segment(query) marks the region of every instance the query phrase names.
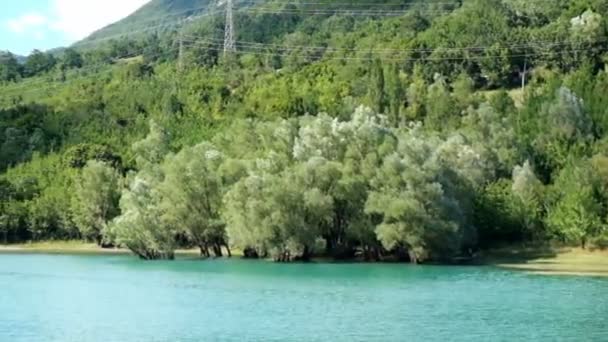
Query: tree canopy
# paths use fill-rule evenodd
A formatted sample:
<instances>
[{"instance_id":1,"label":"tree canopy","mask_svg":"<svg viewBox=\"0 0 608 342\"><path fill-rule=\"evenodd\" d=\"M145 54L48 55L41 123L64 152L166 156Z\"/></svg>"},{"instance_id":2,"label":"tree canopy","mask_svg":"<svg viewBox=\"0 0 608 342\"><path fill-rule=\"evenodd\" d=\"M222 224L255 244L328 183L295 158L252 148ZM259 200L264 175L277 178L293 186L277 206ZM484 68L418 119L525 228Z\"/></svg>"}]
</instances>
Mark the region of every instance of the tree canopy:
<instances>
[{"instance_id":1,"label":"tree canopy","mask_svg":"<svg viewBox=\"0 0 608 342\"><path fill-rule=\"evenodd\" d=\"M134 32L148 12L165 11L173 1L156 1L115 27L63 51L34 52L22 62L10 53L0 53L0 237L3 242L54 239L84 239L107 245L124 246L145 259L172 258L176 248L199 248L203 256L230 254L235 247L249 256L273 258L278 261L307 260L317 255L374 260L393 258L416 262L443 260L504 243L563 243L584 246L605 246L608 239L608 117L605 93L608 88L605 45L607 0L531 1L511 0L419 1L382 1L388 9L380 14L370 2L325 2L312 10L305 1L269 1L262 5L237 2L237 53L225 56L221 52L223 19L211 13L178 26L166 25L154 31ZM133 34L111 37L107 33L131 30ZM185 6L185 16L200 12Z\"/></svg>"}]
</instances>

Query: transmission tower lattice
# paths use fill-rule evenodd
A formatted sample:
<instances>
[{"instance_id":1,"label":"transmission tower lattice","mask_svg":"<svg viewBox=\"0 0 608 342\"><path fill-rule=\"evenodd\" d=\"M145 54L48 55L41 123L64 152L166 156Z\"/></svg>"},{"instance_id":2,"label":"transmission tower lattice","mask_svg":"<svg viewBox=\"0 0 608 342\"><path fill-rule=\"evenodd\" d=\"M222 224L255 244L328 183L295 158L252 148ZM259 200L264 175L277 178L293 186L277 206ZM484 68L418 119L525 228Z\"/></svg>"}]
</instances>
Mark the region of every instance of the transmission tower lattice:
<instances>
[{"instance_id":1,"label":"transmission tower lattice","mask_svg":"<svg viewBox=\"0 0 608 342\"><path fill-rule=\"evenodd\" d=\"M233 0L225 0L226 12L225 34L224 43L224 55L227 55L236 51L235 38L234 26L233 11Z\"/></svg>"}]
</instances>

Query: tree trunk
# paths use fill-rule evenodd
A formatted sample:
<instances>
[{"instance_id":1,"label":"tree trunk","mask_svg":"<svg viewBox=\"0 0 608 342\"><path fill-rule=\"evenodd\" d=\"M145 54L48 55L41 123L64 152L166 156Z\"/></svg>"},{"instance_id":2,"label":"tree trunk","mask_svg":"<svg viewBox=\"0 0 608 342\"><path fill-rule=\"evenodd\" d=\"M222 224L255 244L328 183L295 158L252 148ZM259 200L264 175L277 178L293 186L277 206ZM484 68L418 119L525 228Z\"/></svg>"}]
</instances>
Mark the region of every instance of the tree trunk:
<instances>
[{"instance_id":1,"label":"tree trunk","mask_svg":"<svg viewBox=\"0 0 608 342\"><path fill-rule=\"evenodd\" d=\"M245 258L248 258L255 259L259 258L259 255L255 249L248 247L243 250L243 254Z\"/></svg>"},{"instance_id":2,"label":"tree trunk","mask_svg":"<svg viewBox=\"0 0 608 342\"><path fill-rule=\"evenodd\" d=\"M377 248L371 246L365 245L363 253L364 253L364 261L369 262L375 261L379 261L380 257L379 256L379 252Z\"/></svg>"},{"instance_id":3,"label":"tree trunk","mask_svg":"<svg viewBox=\"0 0 608 342\"><path fill-rule=\"evenodd\" d=\"M281 263L285 263L291 261L291 256L289 251L285 251L280 253L279 254L275 259L275 261Z\"/></svg>"},{"instance_id":4,"label":"tree trunk","mask_svg":"<svg viewBox=\"0 0 608 342\"><path fill-rule=\"evenodd\" d=\"M131 246L127 245L127 248L133 253L143 260L151 260L150 252L149 252L145 250L140 250L140 249L133 246Z\"/></svg>"},{"instance_id":5,"label":"tree trunk","mask_svg":"<svg viewBox=\"0 0 608 342\"><path fill-rule=\"evenodd\" d=\"M163 253L163 258L166 260L175 260L175 254L174 252L170 252L168 253Z\"/></svg>"},{"instance_id":6,"label":"tree trunk","mask_svg":"<svg viewBox=\"0 0 608 342\"><path fill-rule=\"evenodd\" d=\"M300 259L300 261L310 261L310 260L312 256L312 251L307 245L306 247L305 245L304 250Z\"/></svg>"},{"instance_id":7,"label":"tree trunk","mask_svg":"<svg viewBox=\"0 0 608 342\"><path fill-rule=\"evenodd\" d=\"M586 249L586 241L587 243L586 239L587 241L586 237L582 237L581 240L581 245L582 249Z\"/></svg>"},{"instance_id":8,"label":"tree trunk","mask_svg":"<svg viewBox=\"0 0 608 342\"><path fill-rule=\"evenodd\" d=\"M215 255L215 256L219 258L223 256L221 246L220 244L215 243L212 248Z\"/></svg>"},{"instance_id":9,"label":"tree trunk","mask_svg":"<svg viewBox=\"0 0 608 342\"><path fill-rule=\"evenodd\" d=\"M331 236L327 236L325 239L326 242L325 251L327 255L331 255L333 254L334 246L333 240Z\"/></svg>"},{"instance_id":10,"label":"tree trunk","mask_svg":"<svg viewBox=\"0 0 608 342\"><path fill-rule=\"evenodd\" d=\"M411 263L414 264L418 264L418 260L417 256L415 252L411 250L409 250L408 253L410 260Z\"/></svg>"},{"instance_id":11,"label":"tree trunk","mask_svg":"<svg viewBox=\"0 0 608 342\"><path fill-rule=\"evenodd\" d=\"M375 261L380 261L382 260L382 256L381 251L378 247L374 246L376 247L372 247L373 255Z\"/></svg>"},{"instance_id":12,"label":"tree trunk","mask_svg":"<svg viewBox=\"0 0 608 342\"><path fill-rule=\"evenodd\" d=\"M228 244L223 245L225 246L227 253L228 257L231 258L232 256L232 254L230 248Z\"/></svg>"}]
</instances>

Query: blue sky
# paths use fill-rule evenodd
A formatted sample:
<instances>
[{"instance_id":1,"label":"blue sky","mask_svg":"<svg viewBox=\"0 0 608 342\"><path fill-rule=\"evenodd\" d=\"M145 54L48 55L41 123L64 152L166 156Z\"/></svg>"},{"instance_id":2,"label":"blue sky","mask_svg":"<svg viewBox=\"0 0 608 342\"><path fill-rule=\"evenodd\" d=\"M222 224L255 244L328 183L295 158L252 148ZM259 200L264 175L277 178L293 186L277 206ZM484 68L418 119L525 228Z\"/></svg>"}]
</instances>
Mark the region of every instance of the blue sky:
<instances>
[{"instance_id":1,"label":"blue sky","mask_svg":"<svg viewBox=\"0 0 608 342\"><path fill-rule=\"evenodd\" d=\"M127 16L150 0L0 0L0 50L6 50L23 55L27 55L34 49L46 50L52 48L68 45L87 36L94 31Z\"/></svg>"}]
</instances>

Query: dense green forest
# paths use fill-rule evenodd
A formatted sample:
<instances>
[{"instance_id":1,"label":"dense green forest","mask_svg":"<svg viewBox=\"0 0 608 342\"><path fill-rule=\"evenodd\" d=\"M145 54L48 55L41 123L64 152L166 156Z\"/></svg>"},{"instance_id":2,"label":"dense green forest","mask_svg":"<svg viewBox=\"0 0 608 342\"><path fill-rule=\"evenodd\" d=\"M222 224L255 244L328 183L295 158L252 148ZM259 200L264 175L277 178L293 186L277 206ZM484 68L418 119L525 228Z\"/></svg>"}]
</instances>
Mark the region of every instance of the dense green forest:
<instances>
[{"instance_id":1,"label":"dense green forest","mask_svg":"<svg viewBox=\"0 0 608 342\"><path fill-rule=\"evenodd\" d=\"M172 258L177 248L198 247L203 256L220 255L235 247L250 257L270 257L278 261L305 260L317 255L374 260L397 258L414 262L443 261L502 244L553 242L588 247L608 247L608 99L607 0L490 0L342 2L270 1L236 2L236 53L222 54L224 19L219 10L204 12L187 1L155 0L142 15L129 18L66 50L48 53L35 51L21 64L9 53L0 54L0 243L56 239L85 239L103 246L123 246L145 259ZM145 27L171 21L180 25ZM191 19L177 21L177 12ZM160 17L169 10L172 20Z\"/></svg>"}]
</instances>

